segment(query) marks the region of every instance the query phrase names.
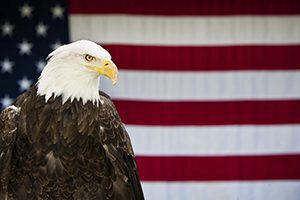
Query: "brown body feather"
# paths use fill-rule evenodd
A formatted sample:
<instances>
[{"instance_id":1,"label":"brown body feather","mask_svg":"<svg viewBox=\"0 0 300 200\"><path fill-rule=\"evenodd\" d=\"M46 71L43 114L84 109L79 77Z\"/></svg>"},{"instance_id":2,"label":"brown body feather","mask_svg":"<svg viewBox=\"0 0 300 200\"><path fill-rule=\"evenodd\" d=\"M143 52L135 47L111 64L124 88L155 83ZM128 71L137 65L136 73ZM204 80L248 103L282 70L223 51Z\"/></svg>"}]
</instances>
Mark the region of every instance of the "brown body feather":
<instances>
[{"instance_id":1,"label":"brown body feather","mask_svg":"<svg viewBox=\"0 0 300 200\"><path fill-rule=\"evenodd\" d=\"M44 96L37 96L35 87L17 98L15 105L21 108L19 114L7 109L1 113L0 130L0 199L95 199L129 199L137 200L144 199L143 194L137 172L136 164L131 144L129 137L111 100L107 95L101 93L101 102L98 106L88 102L84 104L76 99L72 102L68 101L62 105L61 97L51 97L46 104Z\"/></svg>"}]
</instances>

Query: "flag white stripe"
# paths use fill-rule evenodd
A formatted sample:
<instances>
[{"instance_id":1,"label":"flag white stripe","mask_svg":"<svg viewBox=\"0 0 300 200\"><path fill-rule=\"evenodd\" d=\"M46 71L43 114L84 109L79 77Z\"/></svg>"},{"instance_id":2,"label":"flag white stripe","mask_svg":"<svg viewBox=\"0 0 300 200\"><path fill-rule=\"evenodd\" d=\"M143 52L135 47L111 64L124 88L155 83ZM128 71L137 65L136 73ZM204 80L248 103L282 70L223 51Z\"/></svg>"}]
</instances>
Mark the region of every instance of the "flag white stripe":
<instances>
[{"instance_id":1,"label":"flag white stripe","mask_svg":"<svg viewBox=\"0 0 300 200\"><path fill-rule=\"evenodd\" d=\"M212 45L265 44L296 44L300 42L300 16L218 16L200 17L150 16L128 15L88 15L74 14L70 16L70 32L71 40L88 39L93 40L102 44L130 44L169 45Z\"/></svg>"},{"instance_id":2,"label":"flag white stripe","mask_svg":"<svg viewBox=\"0 0 300 200\"><path fill-rule=\"evenodd\" d=\"M150 200L181 200L185 199L190 200L197 200L201 199L210 200L220 200L218 199L227 200L299 200L300 194L300 181L253 181L249 182L235 181L231 181L229 182L158 182L143 182L142 185L145 195L145 199Z\"/></svg>"},{"instance_id":3,"label":"flag white stripe","mask_svg":"<svg viewBox=\"0 0 300 200\"><path fill-rule=\"evenodd\" d=\"M214 156L229 155L246 155L269 154L285 154L300 153L300 146L298 141L300 141L300 125L281 125L259 126L144 126L126 125L127 129L130 135L136 155L149 155L170 156L174 156L178 155L183 156L206 156L210 155Z\"/></svg>"},{"instance_id":4,"label":"flag white stripe","mask_svg":"<svg viewBox=\"0 0 300 200\"><path fill-rule=\"evenodd\" d=\"M119 81L114 88L108 79L104 78L101 79L100 88L116 99L154 100L163 101L184 101L211 100L215 101L232 100L278 99L300 99L300 70L288 71L240 71L218 72L176 72L144 71L120 70Z\"/></svg>"}]
</instances>

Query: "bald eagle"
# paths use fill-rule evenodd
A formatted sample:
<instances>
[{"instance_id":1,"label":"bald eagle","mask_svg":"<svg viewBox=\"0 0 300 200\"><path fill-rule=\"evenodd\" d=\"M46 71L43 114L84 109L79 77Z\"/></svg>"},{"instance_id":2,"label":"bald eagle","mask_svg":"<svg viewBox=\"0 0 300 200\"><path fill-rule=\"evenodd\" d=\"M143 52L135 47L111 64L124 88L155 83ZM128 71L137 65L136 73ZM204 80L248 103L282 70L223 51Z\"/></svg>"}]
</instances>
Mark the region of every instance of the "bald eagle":
<instances>
[{"instance_id":1,"label":"bald eagle","mask_svg":"<svg viewBox=\"0 0 300 200\"><path fill-rule=\"evenodd\" d=\"M112 62L110 54L102 47L92 41L80 40L60 47L49 54L48 61L37 82L32 88L18 97L12 106L8 107L1 112L0 119L0 199L79 199L83 200L102 199L120 199L137 200L144 199L142 190L138 175L135 158L130 139L110 97L103 92L99 92L99 76L103 75L111 79L114 85L117 80L118 71L116 65Z\"/></svg>"}]
</instances>

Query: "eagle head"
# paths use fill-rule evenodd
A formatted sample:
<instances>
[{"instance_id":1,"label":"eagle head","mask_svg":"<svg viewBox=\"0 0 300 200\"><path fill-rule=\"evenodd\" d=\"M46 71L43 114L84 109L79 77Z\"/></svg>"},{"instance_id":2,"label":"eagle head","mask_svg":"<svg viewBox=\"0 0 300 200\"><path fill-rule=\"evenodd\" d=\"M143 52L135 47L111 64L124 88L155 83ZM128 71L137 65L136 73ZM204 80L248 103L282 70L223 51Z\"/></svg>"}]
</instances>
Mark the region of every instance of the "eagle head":
<instances>
[{"instance_id":1,"label":"eagle head","mask_svg":"<svg viewBox=\"0 0 300 200\"><path fill-rule=\"evenodd\" d=\"M118 75L118 71L116 65L112 62L110 53L96 43L86 40L80 40L60 47L49 54L47 63L40 76L37 84L38 90L37 95L45 95L45 101L48 101L51 96L61 96L64 104L68 100L72 101L75 99L80 100L84 103L91 101L94 103L98 103L100 99L99 92L99 84L100 74L111 79L113 84L117 83Z\"/></svg>"}]
</instances>

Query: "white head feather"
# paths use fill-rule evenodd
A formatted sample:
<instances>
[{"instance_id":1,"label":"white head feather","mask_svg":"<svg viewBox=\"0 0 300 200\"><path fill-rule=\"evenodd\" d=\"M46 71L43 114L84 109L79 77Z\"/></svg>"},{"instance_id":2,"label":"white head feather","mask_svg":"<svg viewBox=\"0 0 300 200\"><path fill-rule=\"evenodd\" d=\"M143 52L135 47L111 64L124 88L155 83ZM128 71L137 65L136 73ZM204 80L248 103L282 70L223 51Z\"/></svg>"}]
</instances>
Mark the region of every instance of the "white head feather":
<instances>
[{"instance_id":1,"label":"white head feather","mask_svg":"<svg viewBox=\"0 0 300 200\"><path fill-rule=\"evenodd\" d=\"M114 65L108 52L96 43L86 40L81 40L60 47L49 54L49 60L42 72L37 83L38 91L37 90L38 95L45 95L45 101L48 101L51 96L62 96L63 103L69 99L72 101L75 99L82 99L83 103L90 101L97 104L100 100L99 93L99 73L87 67L99 67L103 66L103 62L108 61ZM90 61L86 60L86 55L92 56L94 59Z\"/></svg>"}]
</instances>

